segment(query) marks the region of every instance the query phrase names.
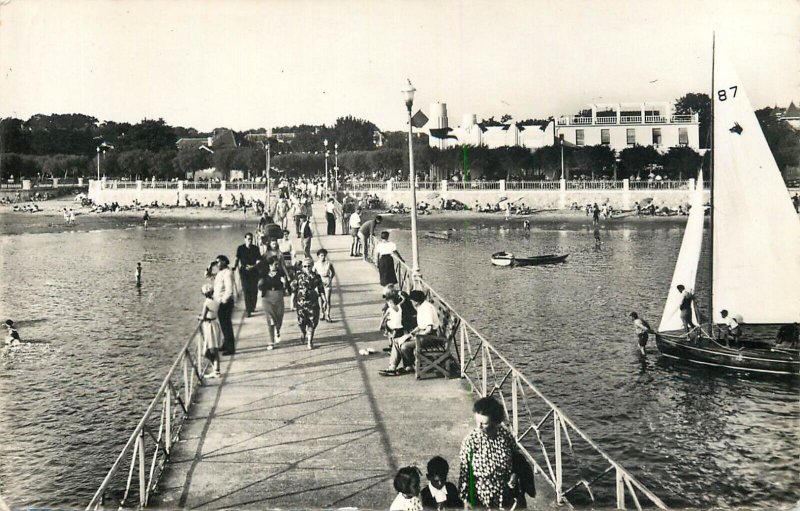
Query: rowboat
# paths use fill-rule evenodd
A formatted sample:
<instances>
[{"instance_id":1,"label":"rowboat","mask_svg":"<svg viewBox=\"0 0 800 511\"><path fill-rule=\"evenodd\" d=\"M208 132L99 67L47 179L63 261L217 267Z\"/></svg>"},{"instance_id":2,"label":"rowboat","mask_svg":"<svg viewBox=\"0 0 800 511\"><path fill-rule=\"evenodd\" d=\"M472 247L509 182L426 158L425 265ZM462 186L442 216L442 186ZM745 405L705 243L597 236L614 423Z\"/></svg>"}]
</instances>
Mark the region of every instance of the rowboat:
<instances>
[{"instance_id":1,"label":"rowboat","mask_svg":"<svg viewBox=\"0 0 800 511\"><path fill-rule=\"evenodd\" d=\"M445 240L448 240L450 237L450 232L446 231L429 231L424 234L425 237L430 238Z\"/></svg>"},{"instance_id":2,"label":"rowboat","mask_svg":"<svg viewBox=\"0 0 800 511\"><path fill-rule=\"evenodd\" d=\"M545 265L563 263L570 254L549 254L525 257L518 257L511 253L503 251L492 254L491 261L493 265L503 267L513 267L526 266Z\"/></svg>"},{"instance_id":3,"label":"rowboat","mask_svg":"<svg viewBox=\"0 0 800 511\"><path fill-rule=\"evenodd\" d=\"M680 250L656 338L657 347L663 359L699 366L745 371L756 374L800 375L800 353L797 336L800 319L800 222L789 198L786 187L743 87L731 64L715 52L712 85L712 137L710 247L711 275L703 295L707 297L704 323L694 296L694 288L702 253L704 222L702 170L700 172ZM729 340L732 327L742 332Z\"/></svg>"}]
</instances>

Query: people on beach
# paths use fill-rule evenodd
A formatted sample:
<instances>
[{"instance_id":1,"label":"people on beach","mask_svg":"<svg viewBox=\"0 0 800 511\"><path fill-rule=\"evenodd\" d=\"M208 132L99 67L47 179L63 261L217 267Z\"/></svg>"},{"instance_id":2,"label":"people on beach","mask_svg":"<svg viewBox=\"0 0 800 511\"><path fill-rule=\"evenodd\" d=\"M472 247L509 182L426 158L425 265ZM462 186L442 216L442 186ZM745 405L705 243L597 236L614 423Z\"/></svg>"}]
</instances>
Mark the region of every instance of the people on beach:
<instances>
[{"instance_id":1,"label":"people on beach","mask_svg":"<svg viewBox=\"0 0 800 511\"><path fill-rule=\"evenodd\" d=\"M632 319L639 349L642 356L646 354L645 348L649 337L649 334L653 332L648 322L638 316L638 313L634 311L630 313L629 317Z\"/></svg>"},{"instance_id":2,"label":"people on beach","mask_svg":"<svg viewBox=\"0 0 800 511\"><path fill-rule=\"evenodd\" d=\"M359 229L361 226L361 208L357 208L350 216L348 221L350 232L352 239L350 250L350 257L358 257L360 254L360 250L361 246L359 238Z\"/></svg>"},{"instance_id":3,"label":"people on beach","mask_svg":"<svg viewBox=\"0 0 800 511\"><path fill-rule=\"evenodd\" d=\"M681 295L681 301L679 306L680 316L683 326L687 333L696 328L692 321L692 315L694 296L690 291L686 290L685 286L680 284L675 287Z\"/></svg>"},{"instance_id":4,"label":"people on beach","mask_svg":"<svg viewBox=\"0 0 800 511\"><path fill-rule=\"evenodd\" d=\"M435 456L428 461L426 476L428 480L428 485L421 490L420 495L421 502L424 509L434 509L440 511L444 509L460 509L464 506L463 501L459 498L457 486L447 480L449 469L449 464L445 459L439 456Z\"/></svg>"},{"instance_id":5,"label":"people on beach","mask_svg":"<svg viewBox=\"0 0 800 511\"><path fill-rule=\"evenodd\" d=\"M601 246L601 242L600 231L598 227L594 227L594 248L598 250Z\"/></svg>"},{"instance_id":6,"label":"people on beach","mask_svg":"<svg viewBox=\"0 0 800 511\"><path fill-rule=\"evenodd\" d=\"M336 221L334 200L332 197L328 197L325 206L327 226L327 235L335 235Z\"/></svg>"},{"instance_id":7,"label":"people on beach","mask_svg":"<svg viewBox=\"0 0 800 511\"><path fill-rule=\"evenodd\" d=\"M147 210L145 210L142 220L143 220L143 224L144 230L147 230L148 226L148 222L150 218L149 214Z\"/></svg>"},{"instance_id":8,"label":"people on beach","mask_svg":"<svg viewBox=\"0 0 800 511\"><path fill-rule=\"evenodd\" d=\"M222 335L218 319L219 304L213 298L213 287L209 284L204 284L200 290L205 298L203 304L201 312L198 318L201 322L201 329L204 345L203 351L206 358L210 360L214 369L213 373L205 376L209 378L217 378L220 374L220 360L219 353L221 345L221 339Z\"/></svg>"},{"instance_id":9,"label":"people on beach","mask_svg":"<svg viewBox=\"0 0 800 511\"><path fill-rule=\"evenodd\" d=\"M390 511L422 511L423 507L420 498L420 483L421 475L419 469L414 466L408 466L400 469L395 476L393 483L394 488L398 493L396 497L390 506Z\"/></svg>"},{"instance_id":10,"label":"people on beach","mask_svg":"<svg viewBox=\"0 0 800 511\"><path fill-rule=\"evenodd\" d=\"M507 508L513 505L518 485L518 477L512 470L514 453L516 449L516 441L510 431L503 426L506 416L503 406L492 397L484 397L475 402L473 408L476 428L465 437L461 445L460 456L459 496L468 506L494 509Z\"/></svg>"},{"instance_id":11,"label":"people on beach","mask_svg":"<svg viewBox=\"0 0 800 511\"><path fill-rule=\"evenodd\" d=\"M332 322L330 311L331 305L332 283L336 273L333 265L328 258L328 251L322 248L317 251L317 260L314 264L314 271L321 277L324 289L324 304L321 309L322 314L322 318L328 322Z\"/></svg>"},{"instance_id":12,"label":"people on beach","mask_svg":"<svg viewBox=\"0 0 800 511\"><path fill-rule=\"evenodd\" d=\"M235 340L232 322L232 317L234 306L234 280L232 270L229 268L230 262L226 255L220 255L211 264L208 272L209 274L215 265L218 269L214 279L213 296L218 305L218 319L223 336L222 355L231 355L235 354Z\"/></svg>"},{"instance_id":13,"label":"people on beach","mask_svg":"<svg viewBox=\"0 0 800 511\"><path fill-rule=\"evenodd\" d=\"M142 281L142 270L141 262L137 262L137 266L135 270L135 278L137 286L140 286Z\"/></svg>"},{"instance_id":14,"label":"people on beach","mask_svg":"<svg viewBox=\"0 0 800 511\"><path fill-rule=\"evenodd\" d=\"M325 291L321 278L313 269L313 261L309 256L302 261L301 271L291 283L291 287L295 294L295 299L298 325L301 331L302 339L306 341L308 349L313 349L313 342L315 330L318 325L320 314L320 302L325 300Z\"/></svg>"},{"instance_id":15,"label":"people on beach","mask_svg":"<svg viewBox=\"0 0 800 511\"><path fill-rule=\"evenodd\" d=\"M240 277L246 310L245 314L249 317L254 312L257 300L258 286L258 264L262 257L259 248L253 244L253 234L249 232L245 234L244 243L237 247L236 255L233 270L238 270Z\"/></svg>"},{"instance_id":16,"label":"people on beach","mask_svg":"<svg viewBox=\"0 0 800 511\"><path fill-rule=\"evenodd\" d=\"M398 282L395 269L394 256L401 261L406 262L400 255L394 242L389 241L389 231L383 231L380 235L381 241L376 244L375 249L375 256L377 259L377 265L379 272L380 285L385 286L389 284L397 284Z\"/></svg>"},{"instance_id":17,"label":"people on beach","mask_svg":"<svg viewBox=\"0 0 800 511\"><path fill-rule=\"evenodd\" d=\"M5 339L5 343L8 347L12 348L16 347L20 345L22 341L13 321L9 319L5 321L5 325L7 330L7 334Z\"/></svg>"},{"instance_id":18,"label":"people on beach","mask_svg":"<svg viewBox=\"0 0 800 511\"><path fill-rule=\"evenodd\" d=\"M597 203L595 202L592 206L591 210L592 216L592 221L595 226L599 223L600 209Z\"/></svg>"},{"instance_id":19,"label":"people on beach","mask_svg":"<svg viewBox=\"0 0 800 511\"><path fill-rule=\"evenodd\" d=\"M265 267L258 282L258 289L261 294L261 304L264 311L267 325L267 349L270 350L281 341L280 333L284 316L284 297L288 288L287 276L280 267L280 258L271 254L265 261Z\"/></svg>"}]
</instances>

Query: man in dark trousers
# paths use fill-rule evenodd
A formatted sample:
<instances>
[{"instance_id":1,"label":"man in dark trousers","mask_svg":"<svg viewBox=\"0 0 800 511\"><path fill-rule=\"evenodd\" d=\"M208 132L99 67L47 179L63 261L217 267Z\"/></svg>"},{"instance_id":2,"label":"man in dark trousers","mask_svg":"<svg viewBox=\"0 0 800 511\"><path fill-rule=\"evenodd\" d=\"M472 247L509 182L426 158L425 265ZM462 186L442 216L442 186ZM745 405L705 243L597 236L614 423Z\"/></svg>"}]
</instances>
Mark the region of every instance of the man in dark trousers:
<instances>
[{"instance_id":1,"label":"man in dark trousers","mask_svg":"<svg viewBox=\"0 0 800 511\"><path fill-rule=\"evenodd\" d=\"M309 217L305 215L300 215L301 219L300 228L302 239L302 243L303 251L306 257L311 257L311 243L313 235L310 225Z\"/></svg>"},{"instance_id":2,"label":"man in dark trousers","mask_svg":"<svg viewBox=\"0 0 800 511\"><path fill-rule=\"evenodd\" d=\"M336 220L335 209L336 211L334 200L332 197L328 197L325 207L326 211L327 231L327 235L335 235Z\"/></svg>"},{"instance_id":3,"label":"man in dark trousers","mask_svg":"<svg viewBox=\"0 0 800 511\"><path fill-rule=\"evenodd\" d=\"M261 255L258 247L253 244L253 234L249 232L245 236L245 243L237 248L236 257L233 269L238 270L240 275L246 308L248 318L255 309L257 301L258 289L258 264L261 259Z\"/></svg>"}]
</instances>

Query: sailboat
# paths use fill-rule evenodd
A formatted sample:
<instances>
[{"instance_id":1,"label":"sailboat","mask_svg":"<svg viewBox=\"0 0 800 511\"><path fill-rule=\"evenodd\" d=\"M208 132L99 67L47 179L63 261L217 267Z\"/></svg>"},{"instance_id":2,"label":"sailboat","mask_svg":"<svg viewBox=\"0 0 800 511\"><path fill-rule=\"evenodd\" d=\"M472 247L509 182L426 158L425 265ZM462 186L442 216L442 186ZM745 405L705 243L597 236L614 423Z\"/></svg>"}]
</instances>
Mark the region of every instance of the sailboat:
<instances>
[{"instance_id":1,"label":"sailboat","mask_svg":"<svg viewBox=\"0 0 800 511\"><path fill-rule=\"evenodd\" d=\"M706 323L701 322L697 302L691 299L692 325L684 325L679 308L684 297L676 288L681 285L691 292L694 288L701 256L704 222L702 170L693 197L690 213L661 321L656 336L656 344L663 357L695 364L758 373L799 375L800 371L800 352L797 348L798 323L800 319L800 220L789 199L789 195L746 93L729 60L715 50L712 80L712 152L710 244L711 274ZM723 309L741 324L741 336L733 346L722 340Z\"/></svg>"}]
</instances>

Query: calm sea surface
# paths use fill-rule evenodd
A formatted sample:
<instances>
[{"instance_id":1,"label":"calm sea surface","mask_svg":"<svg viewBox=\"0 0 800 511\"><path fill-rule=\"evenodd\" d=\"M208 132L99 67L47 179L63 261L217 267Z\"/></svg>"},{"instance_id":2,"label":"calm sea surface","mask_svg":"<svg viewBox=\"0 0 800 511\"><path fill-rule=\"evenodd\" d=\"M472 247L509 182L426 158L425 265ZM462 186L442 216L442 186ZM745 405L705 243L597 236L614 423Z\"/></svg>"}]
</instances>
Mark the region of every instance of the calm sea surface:
<instances>
[{"instance_id":1,"label":"calm sea surface","mask_svg":"<svg viewBox=\"0 0 800 511\"><path fill-rule=\"evenodd\" d=\"M637 355L628 313L637 310L656 327L681 240L682 226L646 223L601 227L602 248L593 250L593 233L587 226L550 224L528 232L487 223L422 219L423 229L457 228L450 241L423 239L420 246L424 277L481 332L527 374L536 385L600 445L673 506L785 508L800 498L800 404L797 384L658 365L654 345L644 364ZM14 507L84 507L124 444L180 347L192 330L201 302L202 269L219 252L232 256L243 229L237 228L138 229L7 236L0 242L0 317L17 319L23 339L35 341L11 353L0 352L0 494ZM517 253L570 252L566 265L538 268L501 269L490 266L488 255L501 249ZM410 256L408 231L393 232L403 254ZM137 289L132 275L139 260L144 266L143 286Z\"/></svg>"}]
</instances>

